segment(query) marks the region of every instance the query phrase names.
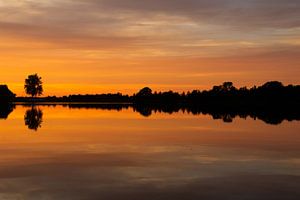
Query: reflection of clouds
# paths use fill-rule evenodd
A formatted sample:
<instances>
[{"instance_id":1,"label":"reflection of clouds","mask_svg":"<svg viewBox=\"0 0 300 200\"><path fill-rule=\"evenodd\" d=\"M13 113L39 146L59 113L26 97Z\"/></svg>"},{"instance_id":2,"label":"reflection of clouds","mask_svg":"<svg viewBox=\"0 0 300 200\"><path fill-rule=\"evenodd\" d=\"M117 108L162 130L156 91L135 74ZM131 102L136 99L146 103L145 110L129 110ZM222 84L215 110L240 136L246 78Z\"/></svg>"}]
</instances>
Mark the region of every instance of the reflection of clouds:
<instances>
[{"instance_id":1,"label":"reflection of clouds","mask_svg":"<svg viewBox=\"0 0 300 200\"><path fill-rule=\"evenodd\" d=\"M81 184L74 184L71 179L62 182L58 182L54 184L55 178L46 179L42 178L37 178L33 181L23 180L19 182L15 181L10 181L11 189L20 189L18 194L15 193L9 196L21 197L24 199L39 199L43 198L48 199L109 199L111 200L124 199L148 200L153 199L163 200L168 199L190 199L192 200L201 198L210 199L222 199L226 198L233 199L242 199L250 196L254 199L260 199L266 197L269 199L298 199L299 193L296 189L299 184L299 178L291 176L287 176L283 175L279 176L265 176L261 175L253 176L242 175L238 176L215 178L196 179L186 184L180 186L171 184L167 185L161 185L155 182L137 184L125 181L120 182L120 178L111 182L115 182L114 186L105 184L106 180L104 176L99 175L97 178L92 178L93 181L87 181L78 177L73 179L80 178ZM24 185L29 186L24 190ZM105 169L102 173L106 173ZM4 187L1 183L0 187Z\"/></svg>"},{"instance_id":2,"label":"reflection of clouds","mask_svg":"<svg viewBox=\"0 0 300 200\"><path fill-rule=\"evenodd\" d=\"M142 146L136 146L134 151L126 153L126 145L122 151L122 145L119 152L101 152L101 146L97 153L63 152L47 152L39 157L32 157L25 161L5 162L0 165L0 192L11 198L19 197L25 199L109 199L185 199L205 198L222 199L226 196L231 199L239 199L249 196L260 197L267 194L270 200L285 196L284 200L292 197L299 197L300 171L294 162L283 162L276 156L277 152L262 151L256 152L233 149L199 146L181 147L177 146L163 147L156 149L152 152L150 147L144 151ZM33 154L28 151L28 155Z\"/></svg>"},{"instance_id":3,"label":"reflection of clouds","mask_svg":"<svg viewBox=\"0 0 300 200\"><path fill-rule=\"evenodd\" d=\"M28 199L32 200L49 199L102 199L117 200L121 199L140 200L165 200L226 199L287 199L300 199L299 188L300 182L298 126L299 122L284 123L275 127L251 120L239 120L238 123L228 124L212 120L210 116L195 116L178 113L171 115L156 114L150 118L142 118L138 115L126 112L114 113L118 117L114 118L109 115L101 115L102 111L73 110L58 106L56 108L50 107L42 107L49 123L44 124L39 134L29 134L23 120L24 112L27 108L17 107L16 112L19 117L4 121L6 126L5 132L1 132L0 159L0 199ZM74 116L78 117L77 121Z\"/></svg>"}]
</instances>

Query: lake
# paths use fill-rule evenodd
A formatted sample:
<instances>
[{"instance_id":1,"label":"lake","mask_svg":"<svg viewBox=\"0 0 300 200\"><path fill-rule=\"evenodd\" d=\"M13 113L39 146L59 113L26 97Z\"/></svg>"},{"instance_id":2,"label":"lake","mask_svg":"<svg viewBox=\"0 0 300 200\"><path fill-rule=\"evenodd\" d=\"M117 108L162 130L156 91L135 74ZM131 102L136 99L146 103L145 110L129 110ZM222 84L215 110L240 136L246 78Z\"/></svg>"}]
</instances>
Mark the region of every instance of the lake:
<instances>
[{"instance_id":1,"label":"lake","mask_svg":"<svg viewBox=\"0 0 300 200\"><path fill-rule=\"evenodd\" d=\"M0 128L0 199L24 199L37 200L50 199L77 200L81 199L130 200L166 200L225 199L231 200L250 199L256 200L261 199L300 199L300 121L295 120L291 121L284 120L276 125L250 116L245 117L237 116L231 119L214 117L209 114L194 114L181 110L171 113L154 111L146 115L129 106L113 107L73 106L62 105L32 106L18 105L1 113Z\"/></svg>"}]
</instances>

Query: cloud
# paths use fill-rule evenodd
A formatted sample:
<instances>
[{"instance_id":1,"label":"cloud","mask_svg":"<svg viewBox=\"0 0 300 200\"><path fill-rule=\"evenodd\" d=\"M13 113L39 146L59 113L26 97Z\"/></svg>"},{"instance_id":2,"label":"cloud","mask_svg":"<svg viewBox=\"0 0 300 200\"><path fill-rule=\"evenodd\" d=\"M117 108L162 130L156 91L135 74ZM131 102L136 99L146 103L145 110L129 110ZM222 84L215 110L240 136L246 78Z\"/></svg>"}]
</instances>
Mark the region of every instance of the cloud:
<instances>
[{"instance_id":1,"label":"cloud","mask_svg":"<svg viewBox=\"0 0 300 200\"><path fill-rule=\"evenodd\" d=\"M146 0L142 1L138 0L103 0L99 1L92 0L88 1L101 7L106 7L115 10L138 12L155 13L187 17L196 22L204 22L206 23L237 26L251 26L252 28L261 27L299 27L300 23L300 3L296 0L289 0L285 1L279 0L274 0L271 2L268 0L216 0L212 1L208 0L166 0L162 1L158 0Z\"/></svg>"},{"instance_id":2,"label":"cloud","mask_svg":"<svg viewBox=\"0 0 300 200\"><path fill-rule=\"evenodd\" d=\"M93 39L110 37L111 38L128 37L130 40L135 37L143 39L139 41L131 41L135 44L153 43L159 41L159 46L165 39L168 43L168 38L179 39L186 41L189 40L198 40L199 38L222 39L245 38L250 40L261 37L265 39L268 31L271 34L269 29L290 29L300 27L300 5L299 1L291 0L284 1L278 0L271 1L263 0L247 0L243 1L237 0L217 0L213 1L205 0L116 0L88 0L84 1L74 0L64 0L60 1L54 0L42 1L28 0L20 2L15 0L10 3L4 3L7 1L1 1L0 12L1 22L0 26L1 30L10 30L21 35L47 39L60 38L64 39L71 38L82 40L89 38Z\"/></svg>"},{"instance_id":3,"label":"cloud","mask_svg":"<svg viewBox=\"0 0 300 200\"><path fill-rule=\"evenodd\" d=\"M5 199L100 199L110 199L114 200L129 199L150 200L155 196L157 200L174 199L212 199L221 200L225 197L242 199L250 195L257 199L263 196L268 196L268 199L294 199L300 195L298 188L300 177L293 174L289 175L285 174L297 169L293 162L296 156L277 158L277 152L259 150L255 155L251 149L244 151L244 149L226 149L199 147L193 147L193 151L173 146L162 146L162 150L155 152L155 146L151 146L149 152L145 152L145 147L134 146L134 152L114 152L110 151L102 153L79 153L77 143L73 144L75 151L64 143L64 152L52 151L46 147L34 151L34 156L27 152L30 156L25 154L26 162L18 159L15 163L10 160L0 167L0 187L1 197ZM23 151L19 149L13 149L15 155ZM113 151L121 147L112 146ZM259 173L256 168L260 167Z\"/></svg>"}]
</instances>

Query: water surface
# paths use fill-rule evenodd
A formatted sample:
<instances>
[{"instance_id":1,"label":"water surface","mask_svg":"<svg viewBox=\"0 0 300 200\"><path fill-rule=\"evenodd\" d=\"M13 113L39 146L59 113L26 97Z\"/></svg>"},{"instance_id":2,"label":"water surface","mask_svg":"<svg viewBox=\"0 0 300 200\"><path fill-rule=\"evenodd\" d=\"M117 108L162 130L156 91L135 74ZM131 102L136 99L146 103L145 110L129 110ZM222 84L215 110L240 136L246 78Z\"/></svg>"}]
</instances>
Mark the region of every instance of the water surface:
<instances>
[{"instance_id":1,"label":"water surface","mask_svg":"<svg viewBox=\"0 0 300 200\"><path fill-rule=\"evenodd\" d=\"M102 109L61 106L40 106L34 107L18 105L8 116L2 116L0 123L0 199L70 199L149 200L222 199L300 199L300 121L285 121L276 125L249 117L245 119L237 117L230 123L226 123L222 120L214 120L211 115L185 113L181 111L171 114L160 112L154 112L146 117L135 111L130 106L120 109Z\"/></svg>"}]
</instances>

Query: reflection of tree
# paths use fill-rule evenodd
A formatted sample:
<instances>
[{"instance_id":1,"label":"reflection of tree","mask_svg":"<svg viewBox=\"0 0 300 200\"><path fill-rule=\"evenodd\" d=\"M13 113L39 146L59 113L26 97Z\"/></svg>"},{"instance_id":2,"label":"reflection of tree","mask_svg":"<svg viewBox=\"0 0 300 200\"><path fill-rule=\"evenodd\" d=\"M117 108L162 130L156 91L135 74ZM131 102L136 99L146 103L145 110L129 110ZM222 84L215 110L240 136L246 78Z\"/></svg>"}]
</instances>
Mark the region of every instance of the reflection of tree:
<instances>
[{"instance_id":1,"label":"reflection of tree","mask_svg":"<svg viewBox=\"0 0 300 200\"><path fill-rule=\"evenodd\" d=\"M13 104L7 103L0 103L0 119L7 119L10 113L14 110L15 106Z\"/></svg>"},{"instance_id":2,"label":"reflection of tree","mask_svg":"<svg viewBox=\"0 0 300 200\"><path fill-rule=\"evenodd\" d=\"M148 106L139 105L135 105L134 110L142 115L142 116L147 117L151 116L152 112L152 108Z\"/></svg>"},{"instance_id":3,"label":"reflection of tree","mask_svg":"<svg viewBox=\"0 0 300 200\"><path fill-rule=\"evenodd\" d=\"M24 117L25 124L29 129L37 131L41 126L42 122L43 114L42 110L33 106L32 108L27 110Z\"/></svg>"},{"instance_id":4,"label":"reflection of tree","mask_svg":"<svg viewBox=\"0 0 300 200\"><path fill-rule=\"evenodd\" d=\"M214 120L221 119L224 121L222 122L228 123L232 123L234 118L237 116L233 115L232 115L228 113L211 113L212 116Z\"/></svg>"}]
</instances>

